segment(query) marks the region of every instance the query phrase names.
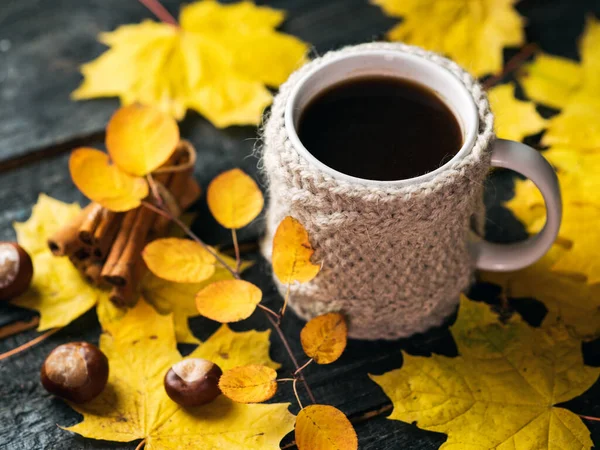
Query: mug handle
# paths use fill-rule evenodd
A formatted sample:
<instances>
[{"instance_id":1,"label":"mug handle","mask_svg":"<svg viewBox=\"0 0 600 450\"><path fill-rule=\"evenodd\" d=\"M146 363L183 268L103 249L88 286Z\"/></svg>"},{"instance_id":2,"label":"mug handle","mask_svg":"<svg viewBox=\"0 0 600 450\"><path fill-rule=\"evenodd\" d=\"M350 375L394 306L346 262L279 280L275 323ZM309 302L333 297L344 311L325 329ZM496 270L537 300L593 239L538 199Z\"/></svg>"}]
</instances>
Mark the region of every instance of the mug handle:
<instances>
[{"instance_id":1,"label":"mug handle","mask_svg":"<svg viewBox=\"0 0 600 450\"><path fill-rule=\"evenodd\" d=\"M475 256L475 264L478 269L493 271L509 271L521 269L532 264L543 256L550 248L557 237L561 221L562 211L562 203L558 180L555 171L545 158L537 151L523 143L501 139L497 139L493 149L491 163L492 167L499 167L513 170L523 175L531 180L541 192L546 206L546 222L542 230L537 234L522 242L507 244L496 244L482 240L473 243L473 249Z\"/></svg>"}]
</instances>

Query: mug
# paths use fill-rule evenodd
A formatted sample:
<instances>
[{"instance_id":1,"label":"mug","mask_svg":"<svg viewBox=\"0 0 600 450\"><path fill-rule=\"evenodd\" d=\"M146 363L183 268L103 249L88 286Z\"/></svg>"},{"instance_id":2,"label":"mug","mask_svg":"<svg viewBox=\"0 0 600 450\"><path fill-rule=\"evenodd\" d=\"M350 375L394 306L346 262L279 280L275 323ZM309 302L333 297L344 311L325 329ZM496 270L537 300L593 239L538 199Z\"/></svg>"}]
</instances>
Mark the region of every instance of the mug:
<instances>
[{"instance_id":1,"label":"mug","mask_svg":"<svg viewBox=\"0 0 600 450\"><path fill-rule=\"evenodd\" d=\"M262 161L268 185L269 201L266 218L266 236L262 244L263 255L270 260L273 234L280 221L287 215L297 218L306 228L315 251L314 262L322 263L321 273L311 282L293 287L289 306L306 319L331 311L340 311L348 317L350 337L366 339L391 339L409 336L440 324L455 310L460 294L472 283L474 270L508 271L523 268L538 260L552 245L559 230L562 208L558 180L550 164L535 150L521 143L496 138L493 129L493 117L485 92L479 83L455 63L439 55L417 47L394 43L369 43L331 52L307 64L292 75L276 96L262 135ZM412 80L426 86L441 98L459 121L464 143L453 158L433 171L413 178L391 181L361 179L336 171L315 158L299 139L297 129L300 114L313 98L340 81L372 75L382 75ZM485 211L483 200L483 182L491 166L511 169L531 179L541 191L546 205L547 217L544 229L524 242L501 245L482 240ZM365 147L364 157L369 158L369 150Z\"/></svg>"}]
</instances>

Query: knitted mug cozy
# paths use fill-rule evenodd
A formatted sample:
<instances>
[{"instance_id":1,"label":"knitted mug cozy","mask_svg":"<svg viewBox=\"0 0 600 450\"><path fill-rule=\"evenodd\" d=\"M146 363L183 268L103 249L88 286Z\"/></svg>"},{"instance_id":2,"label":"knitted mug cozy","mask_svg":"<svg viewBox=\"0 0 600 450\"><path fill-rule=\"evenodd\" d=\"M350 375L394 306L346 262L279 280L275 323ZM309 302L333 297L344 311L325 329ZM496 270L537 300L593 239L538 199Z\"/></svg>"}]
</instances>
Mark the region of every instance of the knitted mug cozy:
<instances>
[{"instance_id":1,"label":"knitted mug cozy","mask_svg":"<svg viewBox=\"0 0 600 450\"><path fill-rule=\"evenodd\" d=\"M364 339L394 339L411 335L441 324L456 308L460 294L472 281L474 258L468 248L469 233L473 226L481 235L484 221L483 182L490 166L491 150L494 140L493 119L485 92L475 80L455 63L434 53L416 47L395 43L369 43L327 53L296 71L281 88L273 103L270 115L263 130L262 159L270 200L266 215L266 234L261 250L267 259L271 259L273 235L280 221L287 215L297 218L306 228L315 251L313 262L322 262L322 270L313 281L292 287L290 306L305 320L330 311L341 311L349 319L349 336ZM455 74L469 91L478 109L479 131L473 148L465 157L447 165L429 181L400 187L380 187L355 183L335 178L321 170L298 153L288 137L284 123L285 104L294 86L310 70L342 55L382 49L415 54L434 62ZM286 289L276 281L281 292Z\"/></svg>"}]
</instances>

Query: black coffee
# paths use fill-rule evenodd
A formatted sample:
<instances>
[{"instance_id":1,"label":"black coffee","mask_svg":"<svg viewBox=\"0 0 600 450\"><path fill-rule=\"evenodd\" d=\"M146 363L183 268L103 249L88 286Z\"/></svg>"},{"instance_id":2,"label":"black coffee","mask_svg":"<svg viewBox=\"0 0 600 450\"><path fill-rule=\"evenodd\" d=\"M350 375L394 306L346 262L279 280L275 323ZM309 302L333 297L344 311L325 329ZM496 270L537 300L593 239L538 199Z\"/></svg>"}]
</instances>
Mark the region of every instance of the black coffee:
<instances>
[{"instance_id":1,"label":"black coffee","mask_svg":"<svg viewBox=\"0 0 600 450\"><path fill-rule=\"evenodd\" d=\"M313 99L304 110L299 121L298 132L300 140L311 154L328 166L343 173L364 179L379 180L398 180L418 176L436 169L453 157L462 145L462 133L456 118L449 108L436 94L424 86L409 80L383 76L369 76L344 81L332 86Z\"/></svg>"}]
</instances>

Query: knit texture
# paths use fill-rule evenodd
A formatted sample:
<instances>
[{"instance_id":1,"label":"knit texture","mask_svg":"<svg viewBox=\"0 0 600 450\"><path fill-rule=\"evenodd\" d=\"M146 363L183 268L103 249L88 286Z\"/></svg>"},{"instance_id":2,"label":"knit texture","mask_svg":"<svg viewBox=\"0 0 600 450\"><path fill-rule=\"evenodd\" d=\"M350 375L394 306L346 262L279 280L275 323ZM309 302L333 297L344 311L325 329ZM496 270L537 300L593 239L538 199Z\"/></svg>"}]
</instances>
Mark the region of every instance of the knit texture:
<instances>
[{"instance_id":1,"label":"knit texture","mask_svg":"<svg viewBox=\"0 0 600 450\"><path fill-rule=\"evenodd\" d=\"M261 246L264 256L270 261L274 231L282 219L289 215L299 220L307 230L315 250L313 262L322 262L322 270L314 280L305 284L293 286L290 305L305 320L330 311L342 311L349 319L349 336L364 339L392 339L409 336L441 324L457 307L459 295L472 281L474 261L467 247L469 231L473 225L481 234L484 221L483 182L490 164L491 147L494 139L493 119L485 92L471 76L452 61L419 48L397 43L369 43L328 53L299 69L281 86L262 134L262 162L270 199L266 217L266 235ZM385 188L351 183L333 177L311 164L296 151L288 137L284 124L284 110L287 99L293 87L305 73L339 55L360 52L366 49L387 49L419 55L449 70L459 78L471 94L478 108L480 122L478 135L472 151L461 160L448 166L429 181L410 186ZM281 292L286 288L277 283Z\"/></svg>"}]
</instances>

